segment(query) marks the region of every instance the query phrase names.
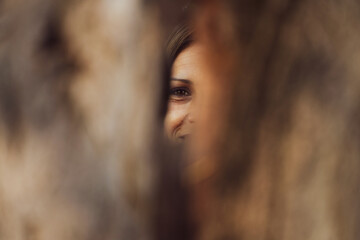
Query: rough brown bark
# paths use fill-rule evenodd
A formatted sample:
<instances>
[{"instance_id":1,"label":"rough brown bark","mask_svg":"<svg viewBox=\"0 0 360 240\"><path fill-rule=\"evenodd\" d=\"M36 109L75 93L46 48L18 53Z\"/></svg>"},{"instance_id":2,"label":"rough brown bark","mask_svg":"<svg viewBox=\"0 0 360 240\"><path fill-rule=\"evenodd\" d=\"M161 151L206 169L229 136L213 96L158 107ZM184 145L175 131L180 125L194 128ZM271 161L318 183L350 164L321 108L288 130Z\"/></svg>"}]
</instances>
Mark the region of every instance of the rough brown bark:
<instances>
[{"instance_id":1,"label":"rough brown bark","mask_svg":"<svg viewBox=\"0 0 360 240\"><path fill-rule=\"evenodd\" d=\"M44 0L30 1L9 1L1 1L0 92L1 113L0 120L0 213L0 239L150 239L152 234L153 192L152 142L159 126L157 114L158 110L159 80L161 36L156 12L139 1L48 1Z\"/></svg>"},{"instance_id":2,"label":"rough brown bark","mask_svg":"<svg viewBox=\"0 0 360 240\"><path fill-rule=\"evenodd\" d=\"M207 111L208 117L202 120L194 152L198 154L199 148L206 141L208 151L203 159L191 169L192 175L199 176L208 168L206 179L194 184L194 194L203 208L199 214L201 239L359 239L359 173L359 103L358 59L360 55L359 46L359 4L355 1L211 1L203 3L204 13L199 16L199 27L202 41L209 46L212 56L208 67L219 87L207 100L230 108ZM206 131L215 123L218 128L217 138L206 138ZM230 63L223 59L231 59Z\"/></svg>"}]
</instances>

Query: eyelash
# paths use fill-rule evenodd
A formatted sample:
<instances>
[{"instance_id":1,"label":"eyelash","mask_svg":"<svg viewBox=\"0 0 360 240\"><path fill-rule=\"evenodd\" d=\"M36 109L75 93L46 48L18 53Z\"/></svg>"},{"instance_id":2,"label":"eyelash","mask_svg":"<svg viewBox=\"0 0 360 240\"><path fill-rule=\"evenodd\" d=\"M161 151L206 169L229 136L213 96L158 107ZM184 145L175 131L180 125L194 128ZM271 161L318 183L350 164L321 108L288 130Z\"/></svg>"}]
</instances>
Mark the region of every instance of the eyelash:
<instances>
[{"instance_id":1,"label":"eyelash","mask_svg":"<svg viewBox=\"0 0 360 240\"><path fill-rule=\"evenodd\" d=\"M191 97L191 93L192 94L190 89L186 87L175 87L170 89L170 99L175 100L183 100L189 97Z\"/></svg>"}]
</instances>

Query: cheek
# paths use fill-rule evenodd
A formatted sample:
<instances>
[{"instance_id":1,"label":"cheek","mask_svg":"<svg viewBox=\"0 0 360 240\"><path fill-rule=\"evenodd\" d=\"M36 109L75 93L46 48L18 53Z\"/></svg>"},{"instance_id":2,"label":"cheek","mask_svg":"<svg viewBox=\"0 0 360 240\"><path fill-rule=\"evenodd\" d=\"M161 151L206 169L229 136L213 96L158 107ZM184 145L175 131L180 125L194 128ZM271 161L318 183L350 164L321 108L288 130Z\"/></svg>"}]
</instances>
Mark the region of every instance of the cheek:
<instances>
[{"instance_id":1,"label":"cheek","mask_svg":"<svg viewBox=\"0 0 360 240\"><path fill-rule=\"evenodd\" d=\"M185 104L170 102L168 107L168 111L165 118L165 130L168 136L172 136L173 132L178 128L182 126L181 125L184 119L187 114L187 104Z\"/></svg>"}]
</instances>

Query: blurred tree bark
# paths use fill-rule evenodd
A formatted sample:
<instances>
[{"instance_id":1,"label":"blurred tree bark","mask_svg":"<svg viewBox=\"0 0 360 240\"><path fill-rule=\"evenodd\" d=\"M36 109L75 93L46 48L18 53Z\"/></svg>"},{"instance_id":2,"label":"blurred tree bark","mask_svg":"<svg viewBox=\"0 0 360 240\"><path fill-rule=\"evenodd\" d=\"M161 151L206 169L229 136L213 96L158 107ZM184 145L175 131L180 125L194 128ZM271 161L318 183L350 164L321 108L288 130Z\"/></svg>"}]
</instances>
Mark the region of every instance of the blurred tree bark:
<instances>
[{"instance_id":1,"label":"blurred tree bark","mask_svg":"<svg viewBox=\"0 0 360 240\"><path fill-rule=\"evenodd\" d=\"M278 1L274 0L256 1L205 1L201 7L202 11L197 18L200 40L210 48L209 70L217 89L212 92L208 99L212 106L226 106L204 110L205 117L199 124L199 135L193 151L195 156L202 156L189 170L193 179L193 190L197 206L195 216L200 224L200 239L325 239L358 239L360 219L359 198L359 141L360 91L358 63L360 58L359 38L360 4L356 1ZM216 132L209 138L205 137L215 126ZM201 148L207 149L202 153Z\"/></svg>"},{"instance_id":2,"label":"blurred tree bark","mask_svg":"<svg viewBox=\"0 0 360 240\"><path fill-rule=\"evenodd\" d=\"M49 1L45 0L27 1L1 0L0 91L0 239L152 239L153 193L154 189L152 155L153 142L159 126L157 114L161 87L159 86L160 70L161 36L156 10L138 1L73 1L69 0Z\"/></svg>"}]
</instances>

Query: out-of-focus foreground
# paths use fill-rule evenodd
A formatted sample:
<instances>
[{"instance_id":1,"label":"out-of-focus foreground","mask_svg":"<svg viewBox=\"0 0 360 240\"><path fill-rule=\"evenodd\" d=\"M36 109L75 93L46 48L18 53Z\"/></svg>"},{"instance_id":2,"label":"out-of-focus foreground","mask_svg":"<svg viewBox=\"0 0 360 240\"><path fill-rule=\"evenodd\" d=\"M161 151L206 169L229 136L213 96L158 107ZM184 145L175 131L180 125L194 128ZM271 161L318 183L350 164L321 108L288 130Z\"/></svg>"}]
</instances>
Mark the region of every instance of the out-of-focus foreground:
<instances>
[{"instance_id":1,"label":"out-of-focus foreground","mask_svg":"<svg viewBox=\"0 0 360 240\"><path fill-rule=\"evenodd\" d=\"M360 69L360 3L355 0L211 0L207 1L121 0L1 0L0 5L0 240L171 239L227 239L356 240L360 238L359 182L360 178ZM198 41L208 47L207 66L211 85L205 96L193 141L186 154L168 144L162 136L162 118L164 89L163 56L162 50L168 34L185 17L190 17L195 28Z\"/></svg>"}]
</instances>

